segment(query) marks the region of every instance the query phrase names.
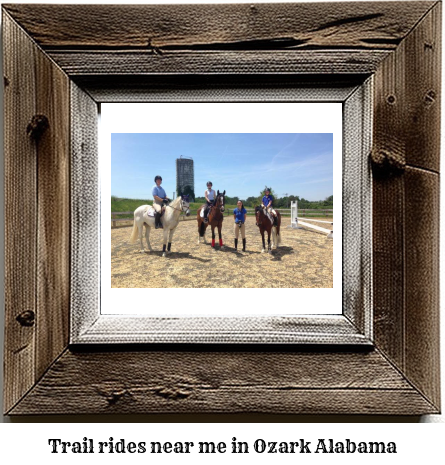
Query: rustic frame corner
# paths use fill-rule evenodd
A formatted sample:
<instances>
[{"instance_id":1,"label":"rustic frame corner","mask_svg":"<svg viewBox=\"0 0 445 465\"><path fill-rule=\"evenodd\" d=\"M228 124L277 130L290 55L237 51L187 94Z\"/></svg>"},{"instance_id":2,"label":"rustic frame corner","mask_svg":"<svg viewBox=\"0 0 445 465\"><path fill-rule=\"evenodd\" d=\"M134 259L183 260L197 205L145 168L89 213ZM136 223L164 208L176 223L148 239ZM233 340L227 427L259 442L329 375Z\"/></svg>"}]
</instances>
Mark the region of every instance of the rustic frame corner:
<instances>
[{"instance_id":1,"label":"rustic frame corner","mask_svg":"<svg viewBox=\"0 0 445 465\"><path fill-rule=\"evenodd\" d=\"M195 5L3 5L2 18L5 108L5 365L4 412L9 415L103 413L238 413L423 414L440 412L439 343L439 203L441 30L441 2L389 2L313 4ZM90 234L81 204L70 204L71 188L82 183L84 197L95 195L81 171L73 170L72 156L75 152L86 168L94 171L96 161L88 156L97 140L95 125L72 122L82 114L93 118L101 101L143 100L167 87L174 94L189 95L198 87L214 90L230 87L235 91L260 86L268 89L358 86L373 77L370 163L373 169L372 206L372 322L354 321L355 326L372 325L372 345L264 346L188 345L132 346L70 346L70 303L77 284L71 282L73 237ZM91 295L81 292L85 307L91 304ZM174 35L169 35L163 24L167 21Z\"/></svg>"}]
</instances>

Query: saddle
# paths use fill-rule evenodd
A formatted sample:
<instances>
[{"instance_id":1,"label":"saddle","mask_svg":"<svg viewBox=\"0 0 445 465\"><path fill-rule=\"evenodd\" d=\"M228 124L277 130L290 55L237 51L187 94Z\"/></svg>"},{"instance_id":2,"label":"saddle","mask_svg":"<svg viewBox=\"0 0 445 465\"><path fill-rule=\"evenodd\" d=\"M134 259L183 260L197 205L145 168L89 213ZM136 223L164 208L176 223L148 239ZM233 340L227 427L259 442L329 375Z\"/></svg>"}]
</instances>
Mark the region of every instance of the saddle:
<instances>
[{"instance_id":1,"label":"saddle","mask_svg":"<svg viewBox=\"0 0 445 465\"><path fill-rule=\"evenodd\" d=\"M263 208L263 211L266 216L270 221L273 226L275 222L275 221L274 217L266 210L268 209Z\"/></svg>"},{"instance_id":2,"label":"saddle","mask_svg":"<svg viewBox=\"0 0 445 465\"><path fill-rule=\"evenodd\" d=\"M155 217L157 212L156 211L151 205L147 207L146 213L148 217ZM165 209L166 208L162 208L161 211L161 217L163 216Z\"/></svg>"},{"instance_id":3,"label":"saddle","mask_svg":"<svg viewBox=\"0 0 445 465\"><path fill-rule=\"evenodd\" d=\"M203 204L201 207L200 215L202 219L203 218L205 217L205 212L206 210L210 210L212 208L213 204L209 205L207 204Z\"/></svg>"}]
</instances>

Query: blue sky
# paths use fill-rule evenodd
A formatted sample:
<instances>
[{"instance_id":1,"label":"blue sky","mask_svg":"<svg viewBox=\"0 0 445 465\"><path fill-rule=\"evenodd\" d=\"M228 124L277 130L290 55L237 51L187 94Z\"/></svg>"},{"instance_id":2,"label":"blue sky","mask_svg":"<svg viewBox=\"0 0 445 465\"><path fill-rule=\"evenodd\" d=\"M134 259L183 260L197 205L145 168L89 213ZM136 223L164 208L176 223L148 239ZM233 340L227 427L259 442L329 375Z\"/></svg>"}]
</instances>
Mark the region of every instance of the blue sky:
<instances>
[{"instance_id":1,"label":"blue sky","mask_svg":"<svg viewBox=\"0 0 445 465\"><path fill-rule=\"evenodd\" d=\"M333 194L333 134L300 133L290 134L277 133L269 134L260 133L246 134L241 133L221 134L160 134L111 133L111 194L120 197L146 199L150 199L155 175L160 174L163 179L162 185L170 198L176 186L175 160L181 156L193 157L195 170L195 196L203 196L208 180L212 181L214 189L225 190L227 195L245 199L250 196L257 196L265 185L271 186L279 198L286 194L298 195L309 200L321 200Z\"/></svg>"}]
</instances>

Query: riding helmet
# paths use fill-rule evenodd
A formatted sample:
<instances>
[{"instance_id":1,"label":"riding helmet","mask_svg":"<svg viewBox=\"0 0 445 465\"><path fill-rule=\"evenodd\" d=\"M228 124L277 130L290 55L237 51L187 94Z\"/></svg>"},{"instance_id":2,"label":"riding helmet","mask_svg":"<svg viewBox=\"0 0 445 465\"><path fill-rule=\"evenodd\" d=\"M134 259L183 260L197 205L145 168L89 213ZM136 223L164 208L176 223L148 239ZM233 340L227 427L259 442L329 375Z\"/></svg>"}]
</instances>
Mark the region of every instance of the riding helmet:
<instances>
[{"instance_id":1,"label":"riding helmet","mask_svg":"<svg viewBox=\"0 0 445 465\"><path fill-rule=\"evenodd\" d=\"M156 182L159 178L162 182L162 177L158 175L156 177L155 175L154 182Z\"/></svg>"}]
</instances>

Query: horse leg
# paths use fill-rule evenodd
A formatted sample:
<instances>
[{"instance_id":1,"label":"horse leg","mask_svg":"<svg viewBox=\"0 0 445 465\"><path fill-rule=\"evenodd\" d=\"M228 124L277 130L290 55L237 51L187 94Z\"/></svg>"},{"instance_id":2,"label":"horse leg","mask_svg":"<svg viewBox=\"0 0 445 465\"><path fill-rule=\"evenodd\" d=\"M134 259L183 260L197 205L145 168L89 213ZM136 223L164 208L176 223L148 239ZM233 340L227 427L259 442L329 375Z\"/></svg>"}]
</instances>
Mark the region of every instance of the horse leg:
<instances>
[{"instance_id":1,"label":"horse leg","mask_svg":"<svg viewBox=\"0 0 445 465\"><path fill-rule=\"evenodd\" d=\"M166 249L167 245L168 234L168 230L166 226L164 226L163 231L163 253L162 255L164 258L167 254L168 253Z\"/></svg>"},{"instance_id":2,"label":"horse leg","mask_svg":"<svg viewBox=\"0 0 445 465\"><path fill-rule=\"evenodd\" d=\"M145 235L147 246L150 252L154 251L150 243L149 238L151 229L150 226L147 225L146 228Z\"/></svg>"},{"instance_id":3,"label":"horse leg","mask_svg":"<svg viewBox=\"0 0 445 465\"><path fill-rule=\"evenodd\" d=\"M268 253L271 253L270 235L270 230L267 231L268 235Z\"/></svg>"},{"instance_id":4,"label":"horse leg","mask_svg":"<svg viewBox=\"0 0 445 465\"><path fill-rule=\"evenodd\" d=\"M219 241L220 249L224 249L222 238L222 231L221 233L222 225L220 224L218 225L218 229Z\"/></svg>"},{"instance_id":5,"label":"horse leg","mask_svg":"<svg viewBox=\"0 0 445 465\"><path fill-rule=\"evenodd\" d=\"M138 233L140 241L141 246L140 253L144 253L145 252L143 242L143 237L142 239L143 234L143 230L144 226L143 223L139 226L138 224Z\"/></svg>"},{"instance_id":6,"label":"horse leg","mask_svg":"<svg viewBox=\"0 0 445 465\"><path fill-rule=\"evenodd\" d=\"M213 249L215 246L215 228L212 224L212 241L211 245Z\"/></svg>"},{"instance_id":7,"label":"horse leg","mask_svg":"<svg viewBox=\"0 0 445 465\"><path fill-rule=\"evenodd\" d=\"M265 231L261 230L262 240L262 249L261 253L264 253L265 251L265 241L264 232Z\"/></svg>"},{"instance_id":8,"label":"horse leg","mask_svg":"<svg viewBox=\"0 0 445 465\"><path fill-rule=\"evenodd\" d=\"M168 252L171 252L172 236L173 238L174 229L171 229L169 232L168 244L167 249Z\"/></svg>"}]
</instances>

